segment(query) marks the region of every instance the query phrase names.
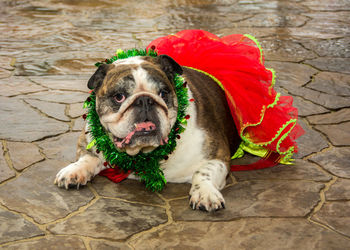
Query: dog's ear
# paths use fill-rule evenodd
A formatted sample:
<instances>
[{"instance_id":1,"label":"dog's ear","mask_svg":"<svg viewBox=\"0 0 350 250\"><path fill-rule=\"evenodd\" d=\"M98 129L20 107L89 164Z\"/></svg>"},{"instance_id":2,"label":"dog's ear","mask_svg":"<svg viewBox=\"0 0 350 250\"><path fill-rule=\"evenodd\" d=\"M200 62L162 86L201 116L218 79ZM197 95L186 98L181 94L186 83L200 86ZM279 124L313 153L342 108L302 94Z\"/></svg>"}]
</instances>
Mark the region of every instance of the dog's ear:
<instances>
[{"instance_id":1,"label":"dog's ear","mask_svg":"<svg viewBox=\"0 0 350 250\"><path fill-rule=\"evenodd\" d=\"M100 87L108 71L112 66L113 65L107 64L103 64L99 66L99 67L96 71L91 77L88 82L88 85L87 85L89 89L95 89Z\"/></svg>"},{"instance_id":2,"label":"dog's ear","mask_svg":"<svg viewBox=\"0 0 350 250\"><path fill-rule=\"evenodd\" d=\"M182 68L174 59L167 55L159 55L157 58L162 70L163 70L171 81L173 81L174 76L176 73L180 75L183 73L183 69Z\"/></svg>"}]
</instances>

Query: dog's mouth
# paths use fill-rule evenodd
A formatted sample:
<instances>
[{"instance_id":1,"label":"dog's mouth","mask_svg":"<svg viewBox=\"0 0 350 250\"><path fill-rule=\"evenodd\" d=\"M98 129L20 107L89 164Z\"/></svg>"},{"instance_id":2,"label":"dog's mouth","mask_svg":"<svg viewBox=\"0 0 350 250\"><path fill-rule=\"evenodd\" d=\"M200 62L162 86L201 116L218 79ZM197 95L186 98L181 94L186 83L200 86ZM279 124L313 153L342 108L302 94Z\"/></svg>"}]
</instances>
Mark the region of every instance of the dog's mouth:
<instances>
[{"instance_id":1,"label":"dog's mouth","mask_svg":"<svg viewBox=\"0 0 350 250\"><path fill-rule=\"evenodd\" d=\"M146 136L156 136L157 134L157 129L156 125L152 122L150 121L146 121L148 122L144 122L138 123L134 125L134 129L125 137L124 138L120 138L113 136L113 141L116 147L119 148L123 148L128 145L132 143L133 138L137 137ZM160 144L161 146L165 143L167 143L168 139L167 138L165 139L161 139Z\"/></svg>"}]
</instances>

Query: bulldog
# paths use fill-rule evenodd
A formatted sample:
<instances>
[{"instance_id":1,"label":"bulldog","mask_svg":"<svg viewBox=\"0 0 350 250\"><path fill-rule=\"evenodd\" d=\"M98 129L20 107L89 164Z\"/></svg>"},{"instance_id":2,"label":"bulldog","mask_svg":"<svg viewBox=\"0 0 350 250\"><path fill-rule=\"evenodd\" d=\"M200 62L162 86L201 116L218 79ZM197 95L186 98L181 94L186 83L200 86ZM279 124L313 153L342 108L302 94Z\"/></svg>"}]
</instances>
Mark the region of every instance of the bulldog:
<instances>
[{"instance_id":1,"label":"bulldog","mask_svg":"<svg viewBox=\"0 0 350 250\"><path fill-rule=\"evenodd\" d=\"M135 155L141 152L150 152L159 146L167 142L167 137L176 120L178 104L173 81L175 74L181 74L187 83L189 99L194 99L194 102L190 102L186 113L190 115L186 128L177 142L177 147L167 160L160 163L161 168L167 181L177 183L192 183L189 193L189 203L191 208L209 211L225 208L225 201L220 191L224 188L229 170L231 157L235 152L240 144L240 140L226 100L225 93L211 77L190 68L180 66L177 62L167 55L161 55L156 57L140 56L118 60L114 63L101 65L88 81L88 88L94 89L96 96L96 110L102 125L109 134L117 150L125 152L130 155ZM56 177L55 182L59 187L66 187L84 185L105 168L102 153L96 153L96 148L85 149L92 139L85 126L78 141L77 161L60 170ZM131 174L128 178L138 178Z\"/></svg>"}]
</instances>

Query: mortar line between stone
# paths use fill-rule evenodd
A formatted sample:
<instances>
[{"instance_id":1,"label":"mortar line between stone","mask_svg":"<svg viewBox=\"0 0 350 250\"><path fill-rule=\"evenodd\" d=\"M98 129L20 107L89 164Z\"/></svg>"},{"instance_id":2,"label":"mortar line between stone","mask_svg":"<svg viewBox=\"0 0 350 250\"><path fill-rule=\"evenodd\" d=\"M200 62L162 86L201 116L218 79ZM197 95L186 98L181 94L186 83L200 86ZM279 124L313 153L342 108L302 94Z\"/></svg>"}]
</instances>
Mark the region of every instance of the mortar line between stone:
<instances>
[{"instance_id":1,"label":"mortar line between stone","mask_svg":"<svg viewBox=\"0 0 350 250\"><path fill-rule=\"evenodd\" d=\"M40 235L42 236L37 236L29 237L24 239L20 239L12 241L7 242L0 244L0 247L5 247L10 246L14 244L29 242L31 241L38 240L42 239L47 237L49 235Z\"/></svg>"},{"instance_id":2,"label":"mortar line between stone","mask_svg":"<svg viewBox=\"0 0 350 250\"><path fill-rule=\"evenodd\" d=\"M325 187L324 188L320 190L320 201L312 210L308 217L309 218L310 218L320 210L323 206L326 201L325 194L325 192L327 192L331 186L332 185L336 182L338 178L334 176L333 175L332 180L328 181L330 182L325 183Z\"/></svg>"},{"instance_id":3,"label":"mortar line between stone","mask_svg":"<svg viewBox=\"0 0 350 250\"><path fill-rule=\"evenodd\" d=\"M148 206L152 206L156 207L165 208L165 205L161 205L149 203L145 203L137 201L133 201L120 198L114 197L103 196L99 195L100 198L119 201L130 203L132 204L136 204Z\"/></svg>"},{"instance_id":4,"label":"mortar line between stone","mask_svg":"<svg viewBox=\"0 0 350 250\"><path fill-rule=\"evenodd\" d=\"M134 249L136 249L132 246L131 242L141 237L146 234L152 233L158 231L174 222L169 201L160 194L159 193L155 193L165 202L165 208L166 214L168 218L168 221L164 223L153 227L147 230L142 231L131 236L127 239L126 244Z\"/></svg>"},{"instance_id":5,"label":"mortar line between stone","mask_svg":"<svg viewBox=\"0 0 350 250\"><path fill-rule=\"evenodd\" d=\"M313 220L311 218L307 220L309 221L309 222L317 225L323 228L331 231L345 238L350 241L350 237L344 234L339 232L332 228L320 222Z\"/></svg>"},{"instance_id":6,"label":"mortar line between stone","mask_svg":"<svg viewBox=\"0 0 350 250\"><path fill-rule=\"evenodd\" d=\"M15 173L17 178L17 174L19 174L19 172L13 167L13 163L10 157L9 150L7 147L7 143L6 140L1 140L2 144L3 151L4 155L3 155L7 164L9 168L13 170Z\"/></svg>"},{"instance_id":7,"label":"mortar line between stone","mask_svg":"<svg viewBox=\"0 0 350 250\"><path fill-rule=\"evenodd\" d=\"M80 207L76 210L70 213L66 216L50 222L43 224L41 224L47 228L48 226L56 224L67 220L74 216L78 215L84 212L85 212L85 210L97 202L100 198L98 197L94 197L94 198L87 203L87 204ZM51 233L51 230L50 232L48 228L47 230Z\"/></svg>"},{"instance_id":8,"label":"mortar line between stone","mask_svg":"<svg viewBox=\"0 0 350 250\"><path fill-rule=\"evenodd\" d=\"M39 113L39 115L41 115L47 118L56 120L57 121L62 122L68 124L71 122L71 121L72 120L68 121L61 120L55 117L49 115L45 113L38 108L35 107L26 101L26 100L23 99L21 100L31 108ZM52 102L47 102L50 103ZM67 118L69 118L68 116Z\"/></svg>"},{"instance_id":9,"label":"mortar line between stone","mask_svg":"<svg viewBox=\"0 0 350 250\"><path fill-rule=\"evenodd\" d=\"M86 250L91 250L90 244L91 240L89 237L83 236L78 237L81 238L86 248Z\"/></svg>"},{"instance_id":10,"label":"mortar line between stone","mask_svg":"<svg viewBox=\"0 0 350 250\"><path fill-rule=\"evenodd\" d=\"M34 218L22 212L17 211L13 209L11 209L0 202L0 208L1 208L12 213L19 215L25 220L28 221L36 226L45 233L45 235L49 233L49 234L51 233L47 232L46 227L44 224L40 224L34 220Z\"/></svg>"},{"instance_id":11,"label":"mortar line between stone","mask_svg":"<svg viewBox=\"0 0 350 250\"><path fill-rule=\"evenodd\" d=\"M338 232L330 227L320 222L318 222L312 219L312 218L317 212L321 210L326 201L325 194L333 184L337 181L338 177L334 176L333 175L332 180L325 184L325 187L321 190L320 191L320 201L312 210L307 217L307 220L311 223L315 224L324 228L346 237L346 238L350 239L349 237L343 234Z\"/></svg>"}]
</instances>

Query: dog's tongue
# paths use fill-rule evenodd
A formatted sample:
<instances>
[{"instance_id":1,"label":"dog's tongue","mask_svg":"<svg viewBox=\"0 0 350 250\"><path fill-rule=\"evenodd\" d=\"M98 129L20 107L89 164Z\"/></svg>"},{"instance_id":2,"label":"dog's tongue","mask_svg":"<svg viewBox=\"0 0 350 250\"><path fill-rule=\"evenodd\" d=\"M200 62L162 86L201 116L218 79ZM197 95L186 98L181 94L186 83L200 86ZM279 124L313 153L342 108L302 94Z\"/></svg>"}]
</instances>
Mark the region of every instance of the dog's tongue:
<instances>
[{"instance_id":1,"label":"dog's tongue","mask_svg":"<svg viewBox=\"0 0 350 250\"><path fill-rule=\"evenodd\" d=\"M152 122L148 121L150 122L143 122L135 125L135 131L152 131L156 129L156 125Z\"/></svg>"},{"instance_id":2,"label":"dog's tongue","mask_svg":"<svg viewBox=\"0 0 350 250\"><path fill-rule=\"evenodd\" d=\"M129 144L131 140L131 139L136 132L149 131L153 131L156 129L156 125L152 122L144 122L136 124L135 125L135 129L128 134L123 140L119 142L116 137L114 140L114 142L117 147L120 148L125 144Z\"/></svg>"}]
</instances>

